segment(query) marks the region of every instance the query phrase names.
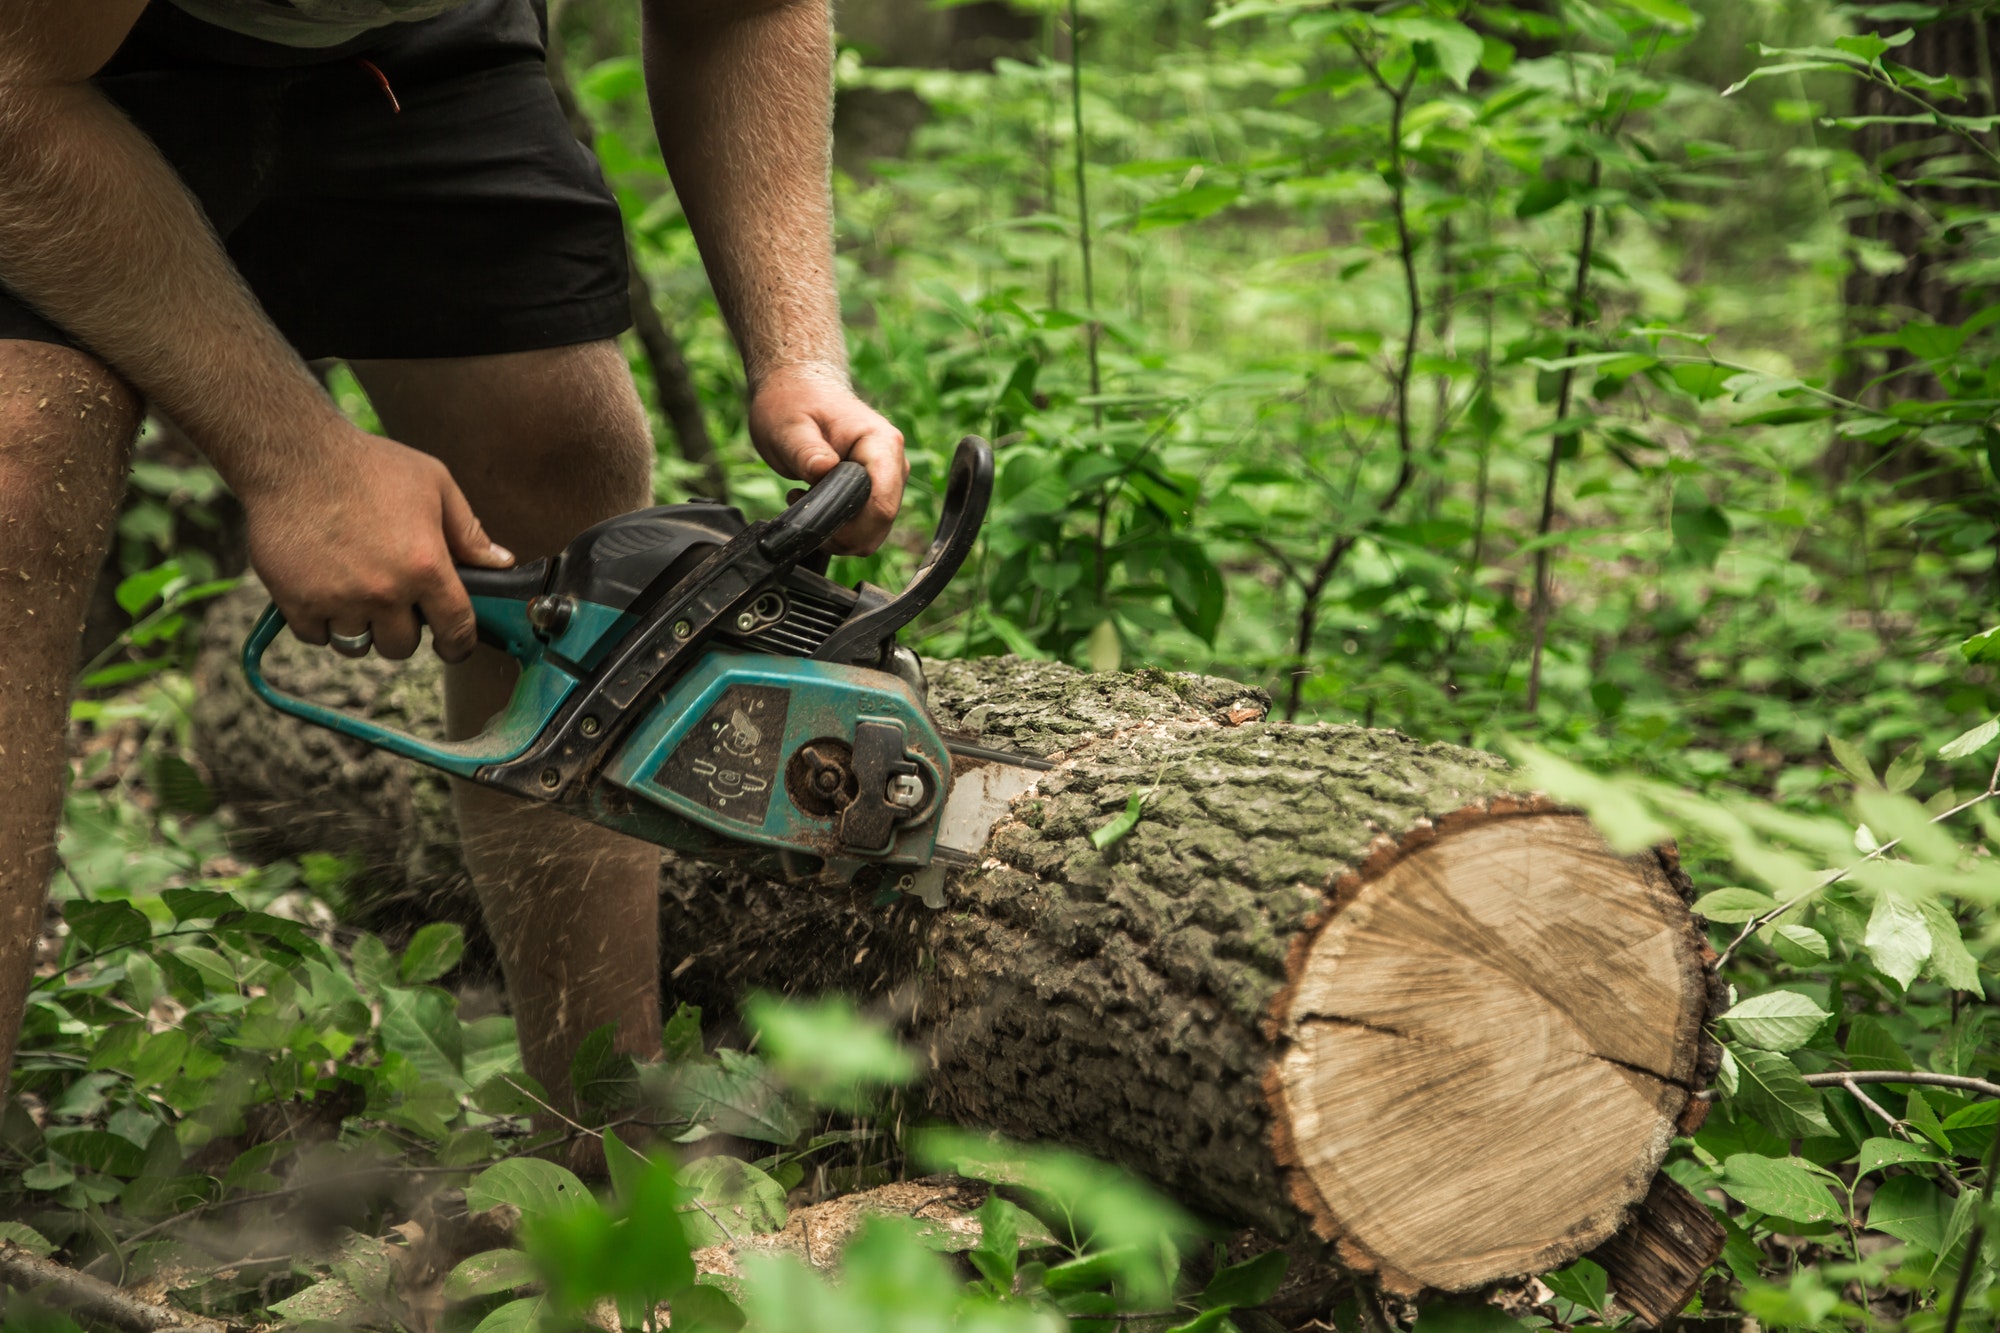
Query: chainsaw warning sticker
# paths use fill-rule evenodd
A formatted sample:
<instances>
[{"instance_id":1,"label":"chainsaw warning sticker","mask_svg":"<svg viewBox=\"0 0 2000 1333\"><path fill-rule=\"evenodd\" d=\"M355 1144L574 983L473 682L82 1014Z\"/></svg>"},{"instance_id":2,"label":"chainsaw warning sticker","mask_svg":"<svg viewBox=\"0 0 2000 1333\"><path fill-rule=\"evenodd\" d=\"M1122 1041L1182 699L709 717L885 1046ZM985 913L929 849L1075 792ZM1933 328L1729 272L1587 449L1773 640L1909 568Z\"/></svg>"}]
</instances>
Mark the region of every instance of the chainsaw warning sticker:
<instances>
[{"instance_id":1,"label":"chainsaw warning sticker","mask_svg":"<svg viewBox=\"0 0 2000 1333\"><path fill-rule=\"evenodd\" d=\"M753 825L764 823L772 787L777 778L790 692L780 688L738 684L730 687L661 765L655 780L667 789L703 805L721 816Z\"/></svg>"}]
</instances>

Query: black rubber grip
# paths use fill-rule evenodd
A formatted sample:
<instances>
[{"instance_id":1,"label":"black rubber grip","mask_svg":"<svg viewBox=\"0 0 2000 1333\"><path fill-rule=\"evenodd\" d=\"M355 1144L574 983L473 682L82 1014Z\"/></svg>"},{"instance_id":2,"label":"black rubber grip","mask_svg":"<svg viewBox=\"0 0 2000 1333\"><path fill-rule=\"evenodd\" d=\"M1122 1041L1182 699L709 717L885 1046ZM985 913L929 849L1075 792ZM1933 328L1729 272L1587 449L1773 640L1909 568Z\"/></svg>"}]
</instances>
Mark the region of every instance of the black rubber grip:
<instances>
[{"instance_id":1,"label":"black rubber grip","mask_svg":"<svg viewBox=\"0 0 2000 1333\"><path fill-rule=\"evenodd\" d=\"M549 571L549 560L541 558L524 565L502 569L456 566L456 572L468 595L508 600L529 601L541 594L546 584Z\"/></svg>"},{"instance_id":2,"label":"black rubber grip","mask_svg":"<svg viewBox=\"0 0 2000 1333\"><path fill-rule=\"evenodd\" d=\"M805 496L772 521L772 526L760 539L757 545L766 558L776 562L795 561L818 549L865 506L873 490L866 469L857 463L843 460L809 489Z\"/></svg>"}]
</instances>

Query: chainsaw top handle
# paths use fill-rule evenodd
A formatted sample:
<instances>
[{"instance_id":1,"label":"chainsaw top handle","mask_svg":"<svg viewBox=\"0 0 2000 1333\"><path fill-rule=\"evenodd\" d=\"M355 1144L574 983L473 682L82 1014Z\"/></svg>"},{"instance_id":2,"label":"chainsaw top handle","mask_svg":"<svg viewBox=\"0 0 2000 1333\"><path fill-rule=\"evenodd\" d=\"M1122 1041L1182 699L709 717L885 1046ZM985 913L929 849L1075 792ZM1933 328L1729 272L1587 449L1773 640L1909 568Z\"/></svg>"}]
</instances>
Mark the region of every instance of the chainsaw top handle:
<instances>
[{"instance_id":1,"label":"chainsaw top handle","mask_svg":"<svg viewBox=\"0 0 2000 1333\"><path fill-rule=\"evenodd\" d=\"M772 562L794 563L818 550L866 505L872 493L872 485L863 465L844 460L820 478L799 500L776 518L758 542L759 551Z\"/></svg>"}]
</instances>

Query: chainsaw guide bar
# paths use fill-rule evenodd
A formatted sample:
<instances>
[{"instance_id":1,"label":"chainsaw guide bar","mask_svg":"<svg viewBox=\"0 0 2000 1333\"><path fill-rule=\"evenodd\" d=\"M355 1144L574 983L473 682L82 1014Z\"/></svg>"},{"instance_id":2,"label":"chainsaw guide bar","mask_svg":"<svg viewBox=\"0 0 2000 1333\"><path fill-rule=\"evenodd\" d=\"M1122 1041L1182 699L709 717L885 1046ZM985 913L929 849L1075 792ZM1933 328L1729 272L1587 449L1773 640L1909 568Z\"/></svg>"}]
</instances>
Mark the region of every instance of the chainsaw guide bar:
<instances>
[{"instance_id":1,"label":"chainsaw guide bar","mask_svg":"<svg viewBox=\"0 0 2000 1333\"><path fill-rule=\"evenodd\" d=\"M841 462L780 516L749 524L735 508L704 501L656 507L611 519L581 533L557 556L507 570L459 568L483 642L507 652L523 669L508 706L475 737L431 742L278 690L262 673L262 657L285 623L274 605L264 612L245 645L241 662L254 693L278 710L432 767L699 858L740 863L793 881L847 881L871 866L888 886L942 907L946 869L974 865L993 827L1052 763L943 734L930 714L920 662L895 636L947 586L974 545L992 493L993 457L986 441L966 436L952 459L938 529L910 583L895 596L865 583L849 588L826 579L823 545L868 502L871 483L860 464Z\"/></svg>"}]
</instances>

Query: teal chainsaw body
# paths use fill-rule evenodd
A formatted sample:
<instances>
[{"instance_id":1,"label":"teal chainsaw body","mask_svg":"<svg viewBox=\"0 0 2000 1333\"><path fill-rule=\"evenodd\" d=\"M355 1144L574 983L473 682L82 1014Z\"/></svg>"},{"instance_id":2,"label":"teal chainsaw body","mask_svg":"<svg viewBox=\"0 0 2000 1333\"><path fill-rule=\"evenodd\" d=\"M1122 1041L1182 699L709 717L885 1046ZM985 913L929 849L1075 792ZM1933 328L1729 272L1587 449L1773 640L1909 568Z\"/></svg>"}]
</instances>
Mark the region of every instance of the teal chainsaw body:
<instances>
[{"instance_id":1,"label":"teal chainsaw body","mask_svg":"<svg viewBox=\"0 0 2000 1333\"><path fill-rule=\"evenodd\" d=\"M742 861L787 878L850 878L867 866L881 867L895 885L935 899L945 866L970 859L1017 783L985 774L953 805L954 752L970 766L1030 773L1047 763L946 738L928 711L921 668L894 635L949 582L975 541L992 489L992 453L983 441L968 436L953 459L938 532L910 584L895 597L866 585L846 589L812 569L826 540L867 502L870 483L860 466L843 462L777 518L748 524L736 510L710 503L663 506L610 520L581 534L557 557L506 571L461 569L482 641L508 652L523 668L509 705L476 736L455 742L423 738L281 691L263 673L263 656L285 624L274 606L266 610L243 647L243 668L255 694L285 713L435 768L704 859ZM975 846L940 845L941 827Z\"/></svg>"}]
</instances>

